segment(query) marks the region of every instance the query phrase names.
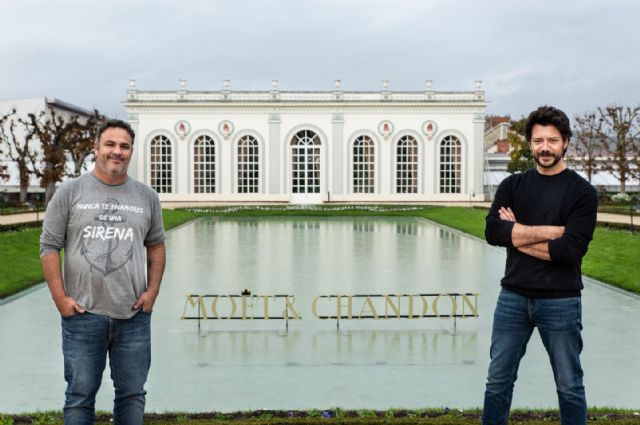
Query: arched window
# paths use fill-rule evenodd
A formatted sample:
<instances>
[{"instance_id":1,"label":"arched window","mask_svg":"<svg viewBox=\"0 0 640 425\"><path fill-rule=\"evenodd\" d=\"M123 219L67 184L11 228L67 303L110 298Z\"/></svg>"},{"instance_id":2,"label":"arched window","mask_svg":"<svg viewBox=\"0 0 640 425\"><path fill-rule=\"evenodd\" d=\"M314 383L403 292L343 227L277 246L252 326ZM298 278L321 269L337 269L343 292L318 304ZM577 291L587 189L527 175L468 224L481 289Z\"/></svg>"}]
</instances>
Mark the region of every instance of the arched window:
<instances>
[{"instance_id":1,"label":"arched window","mask_svg":"<svg viewBox=\"0 0 640 425\"><path fill-rule=\"evenodd\" d=\"M353 193L373 193L375 189L375 148L373 140L369 137L364 135L357 138L353 144Z\"/></svg>"},{"instance_id":2,"label":"arched window","mask_svg":"<svg viewBox=\"0 0 640 425\"><path fill-rule=\"evenodd\" d=\"M454 136L447 136L440 142L440 193L461 193L462 147L460 140Z\"/></svg>"},{"instance_id":3,"label":"arched window","mask_svg":"<svg viewBox=\"0 0 640 425\"><path fill-rule=\"evenodd\" d=\"M150 147L150 179L151 187L158 193L172 193L172 146L170 141L166 136L158 135L151 140Z\"/></svg>"},{"instance_id":4,"label":"arched window","mask_svg":"<svg viewBox=\"0 0 640 425\"><path fill-rule=\"evenodd\" d=\"M237 152L237 187L239 193L259 193L259 148L258 141L250 135L245 135L238 141Z\"/></svg>"},{"instance_id":5,"label":"arched window","mask_svg":"<svg viewBox=\"0 0 640 425\"><path fill-rule=\"evenodd\" d=\"M408 135L403 137L397 142L396 155L396 193L418 193L418 145L416 139Z\"/></svg>"},{"instance_id":6,"label":"arched window","mask_svg":"<svg viewBox=\"0 0 640 425\"><path fill-rule=\"evenodd\" d=\"M209 135L200 135L195 141L193 147L193 167L194 172L193 177L193 185L195 193L216 193L216 159L215 142Z\"/></svg>"},{"instance_id":7,"label":"arched window","mask_svg":"<svg viewBox=\"0 0 640 425\"><path fill-rule=\"evenodd\" d=\"M303 130L296 133L291 141L292 169L292 192L301 194L308 193L320 193L320 149L321 143L319 138L313 131L307 130Z\"/></svg>"}]
</instances>

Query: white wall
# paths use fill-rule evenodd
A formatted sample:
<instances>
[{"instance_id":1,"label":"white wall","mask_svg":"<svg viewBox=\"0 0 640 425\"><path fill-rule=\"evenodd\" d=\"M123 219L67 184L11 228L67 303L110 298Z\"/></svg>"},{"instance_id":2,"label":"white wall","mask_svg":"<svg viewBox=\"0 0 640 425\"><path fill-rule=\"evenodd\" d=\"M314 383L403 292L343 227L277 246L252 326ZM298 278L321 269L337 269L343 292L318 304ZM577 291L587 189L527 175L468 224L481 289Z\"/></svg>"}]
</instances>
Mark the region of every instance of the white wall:
<instances>
[{"instance_id":1,"label":"white wall","mask_svg":"<svg viewBox=\"0 0 640 425\"><path fill-rule=\"evenodd\" d=\"M463 110L442 112L434 108L434 112L412 111L410 106L387 111L384 107L364 109L344 106L336 117L336 110L316 105L305 107L256 108L252 105L234 105L228 108L175 106L170 108L163 104L162 108L137 108L130 121L137 133L130 173L145 183L150 184L148 159L150 142L157 134L163 134L172 141L174 175L173 194L160 194L162 201L290 201L291 169L290 141L296 131L306 128L316 132L322 141L321 193L325 201L329 191L332 201L402 202L446 200L469 201L472 193L475 199L482 199L483 127L477 126L480 119L484 124L484 115ZM235 144L239 136L248 133L253 135L260 141L261 163L261 194L238 194L235 187ZM376 194L353 194L350 178L352 142L355 136L362 133L368 134L376 141ZM396 194L394 177L395 145L398 138L408 133L418 140L420 161L419 194ZM192 187L192 142L200 134L209 134L216 142L217 194L195 194ZM447 134L460 138L463 154L462 194L439 194L439 143ZM394 124L394 133L386 139L378 132L378 124L385 119ZM181 140L173 129L180 119L190 123L190 133ZM224 119L233 123L234 132L227 140L218 132L218 126ZM437 123L437 132L430 141L421 129L426 119Z\"/></svg>"}]
</instances>

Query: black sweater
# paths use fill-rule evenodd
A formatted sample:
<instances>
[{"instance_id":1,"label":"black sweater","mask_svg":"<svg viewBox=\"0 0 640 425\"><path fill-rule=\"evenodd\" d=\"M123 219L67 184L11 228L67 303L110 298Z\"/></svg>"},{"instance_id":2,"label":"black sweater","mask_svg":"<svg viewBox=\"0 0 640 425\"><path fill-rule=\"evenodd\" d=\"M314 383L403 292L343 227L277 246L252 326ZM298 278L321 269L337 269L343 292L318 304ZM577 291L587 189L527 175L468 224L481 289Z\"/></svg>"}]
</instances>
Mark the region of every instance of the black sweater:
<instances>
[{"instance_id":1,"label":"black sweater","mask_svg":"<svg viewBox=\"0 0 640 425\"><path fill-rule=\"evenodd\" d=\"M578 296L583 286L581 276L581 262L591 241L596 223L597 207L597 193L589 183L572 170L566 169L554 176L546 176L538 173L536 169L531 169L525 172L509 176L499 186L489 213L486 218L485 238L489 244L507 247L507 258L504 278L500 281L503 287L531 298L558 298ZM514 213L517 222L524 225L550 225L565 226L565 231L562 237L548 242L551 261L544 261L520 252L513 246L511 234L514 223L500 219L498 211L500 207L510 207Z\"/></svg>"}]
</instances>

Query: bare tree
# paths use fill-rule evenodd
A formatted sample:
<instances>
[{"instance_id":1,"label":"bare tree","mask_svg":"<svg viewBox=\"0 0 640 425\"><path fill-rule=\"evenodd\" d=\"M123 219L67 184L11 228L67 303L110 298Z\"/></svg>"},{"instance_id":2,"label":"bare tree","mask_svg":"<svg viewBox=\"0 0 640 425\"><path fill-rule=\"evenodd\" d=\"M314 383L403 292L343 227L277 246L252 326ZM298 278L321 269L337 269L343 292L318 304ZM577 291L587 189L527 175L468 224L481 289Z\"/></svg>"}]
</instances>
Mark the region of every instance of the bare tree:
<instances>
[{"instance_id":1,"label":"bare tree","mask_svg":"<svg viewBox=\"0 0 640 425\"><path fill-rule=\"evenodd\" d=\"M8 147L9 142L8 137L5 132L5 127L6 123L10 120L11 115L15 114L15 110L0 117L0 157L2 157L4 153L3 145L7 145ZM7 165L0 163L0 181L7 181L10 176Z\"/></svg>"},{"instance_id":2,"label":"bare tree","mask_svg":"<svg viewBox=\"0 0 640 425\"><path fill-rule=\"evenodd\" d=\"M594 174L602 168L598 159L602 154L603 148L607 138L603 131L604 120L600 114L595 112L586 112L574 115L575 129L574 141L571 146L573 154L568 160L584 171L588 178L590 183Z\"/></svg>"},{"instance_id":3,"label":"bare tree","mask_svg":"<svg viewBox=\"0 0 640 425\"><path fill-rule=\"evenodd\" d=\"M628 178L639 175L638 165L638 157L640 149L640 106L633 107L617 105L611 105L603 108L599 106L598 111L603 123L602 129L603 135L603 151L604 157L603 168L613 174L620 181L620 192L625 193L626 189L625 185Z\"/></svg>"},{"instance_id":4,"label":"bare tree","mask_svg":"<svg viewBox=\"0 0 640 425\"><path fill-rule=\"evenodd\" d=\"M3 146L8 146L9 158L18 166L20 182L20 202L26 202L30 176L34 175L40 179L40 185L45 188L45 200L47 204L55 190L55 186L64 176L75 177L79 176L85 167L87 158L93 154L93 144L99 127L105 119L96 109L90 116L80 118L76 115L66 116L57 114L55 110L43 111L28 114L25 118L17 117L15 109L9 113L0 117L0 154ZM19 125L23 127L25 136L21 138L16 137L15 129ZM4 177L7 166L0 166L0 181ZM70 160L72 164L71 170L67 172L67 164ZM41 149L31 149L36 143Z\"/></svg>"},{"instance_id":5,"label":"bare tree","mask_svg":"<svg viewBox=\"0 0 640 425\"><path fill-rule=\"evenodd\" d=\"M20 123L25 126L27 143L32 140L37 140L42 148L42 155L40 159L32 152L29 156L30 172L40 178L40 184L45 190L45 205L49 202L54 193L56 184L65 176L65 168L67 160L65 149L67 136L74 131L78 121L78 117L74 115L66 119L56 114L53 109L47 114L44 110L37 114L31 113L27 115L27 119L19 119Z\"/></svg>"},{"instance_id":6,"label":"bare tree","mask_svg":"<svg viewBox=\"0 0 640 425\"><path fill-rule=\"evenodd\" d=\"M73 170L65 175L71 177L78 177L86 166L86 161L93 153L93 146L99 126L104 122L104 117L95 109L90 117L83 123L78 120L67 136L64 145L64 150L67 152L73 163Z\"/></svg>"},{"instance_id":7,"label":"bare tree","mask_svg":"<svg viewBox=\"0 0 640 425\"><path fill-rule=\"evenodd\" d=\"M30 159L33 155L29 145L29 140L25 138L16 137L16 130L17 124L16 111L14 108L11 112L1 118L0 126L2 131L1 137L4 143L8 148L8 158L16 164L18 170L19 176L20 195L19 196L20 203L25 203L27 200L28 190L30 182L30 176L32 173L29 167Z\"/></svg>"}]
</instances>

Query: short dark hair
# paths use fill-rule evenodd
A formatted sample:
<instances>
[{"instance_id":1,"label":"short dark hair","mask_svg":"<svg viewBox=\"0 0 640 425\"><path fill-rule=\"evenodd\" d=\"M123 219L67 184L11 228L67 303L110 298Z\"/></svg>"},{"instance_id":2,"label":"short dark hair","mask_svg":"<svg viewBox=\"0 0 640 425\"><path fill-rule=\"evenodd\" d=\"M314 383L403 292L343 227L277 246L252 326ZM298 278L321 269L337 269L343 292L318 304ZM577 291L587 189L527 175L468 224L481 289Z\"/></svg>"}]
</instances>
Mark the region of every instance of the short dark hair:
<instances>
[{"instance_id":1,"label":"short dark hair","mask_svg":"<svg viewBox=\"0 0 640 425\"><path fill-rule=\"evenodd\" d=\"M135 137L135 133L131 126L126 122L121 120L115 119L109 119L102 124L98 129L96 139L96 143L99 143L100 138L103 133L110 128L119 128L124 130L128 133L131 138L133 144Z\"/></svg>"},{"instance_id":2,"label":"short dark hair","mask_svg":"<svg viewBox=\"0 0 640 425\"><path fill-rule=\"evenodd\" d=\"M555 127L561 134L563 141L568 141L572 135L569 118L567 116L563 111L552 106L544 105L531 112L526 120L525 129L526 139L529 143L531 142L532 130L533 126L537 124L545 126L551 125Z\"/></svg>"}]
</instances>

